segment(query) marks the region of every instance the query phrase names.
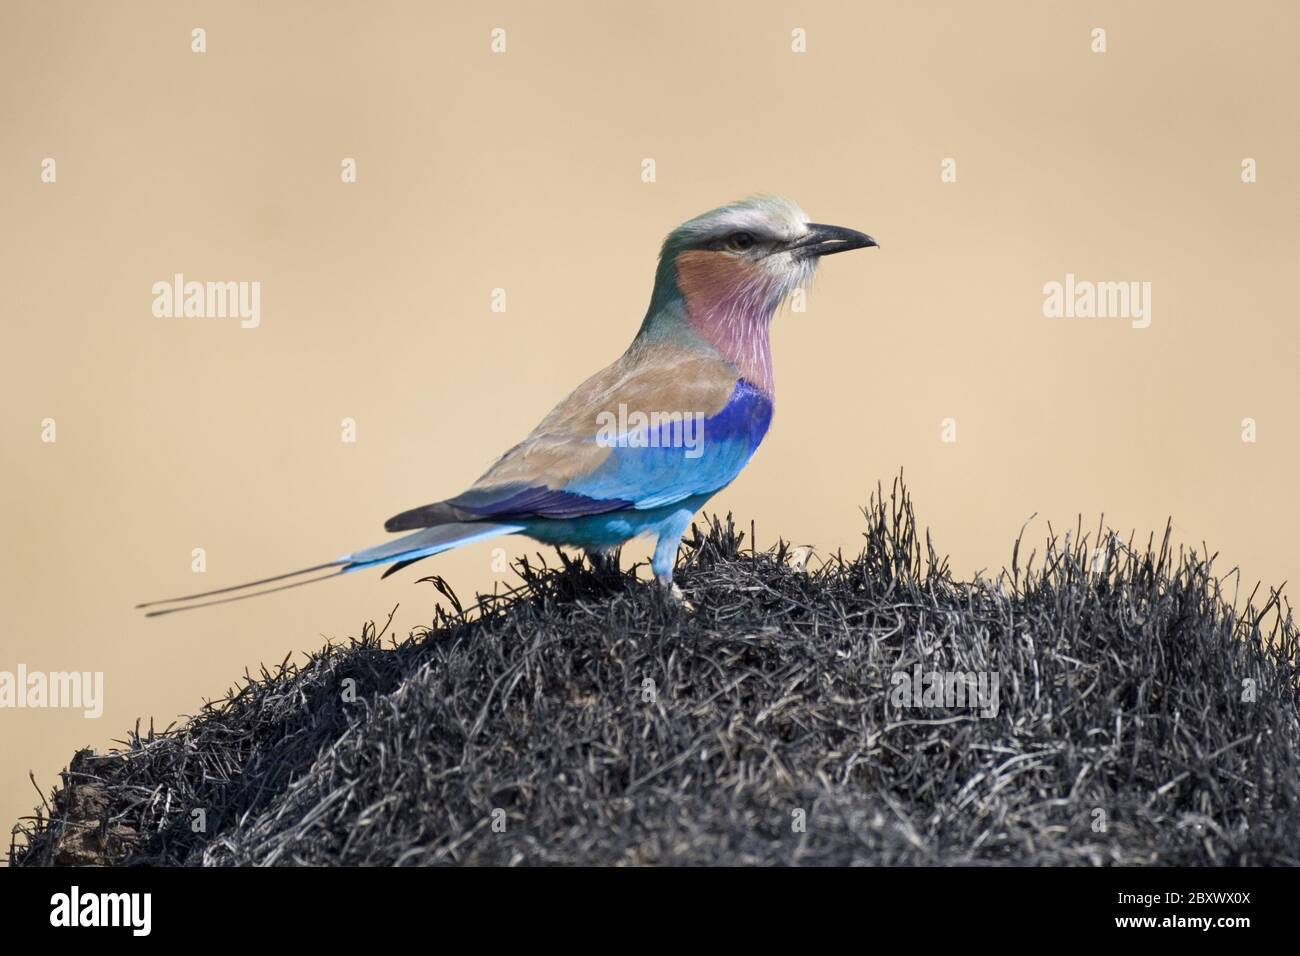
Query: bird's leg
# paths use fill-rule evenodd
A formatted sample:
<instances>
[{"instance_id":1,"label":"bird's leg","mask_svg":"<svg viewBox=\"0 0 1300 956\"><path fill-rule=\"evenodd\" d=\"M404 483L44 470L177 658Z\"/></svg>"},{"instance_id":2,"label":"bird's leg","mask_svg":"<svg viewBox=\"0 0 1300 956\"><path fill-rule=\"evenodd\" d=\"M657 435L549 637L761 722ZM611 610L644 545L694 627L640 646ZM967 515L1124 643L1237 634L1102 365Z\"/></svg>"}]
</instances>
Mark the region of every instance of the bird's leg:
<instances>
[{"instance_id":1,"label":"bird's leg","mask_svg":"<svg viewBox=\"0 0 1300 956\"><path fill-rule=\"evenodd\" d=\"M689 527L694 514L693 510L679 510L666 519L661 527L652 561L652 569L665 597L687 611L693 611L694 607L684 596L682 591L673 581L672 576L676 558L681 539Z\"/></svg>"},{"instance_id":2,"label":"bird's leg","mask_svg":"<svg viewBox=\"0 0 1300 956\"><path fill-rule=\"evenodd\" d=\"M608 548L591 548L586 550L587 558L595 574L601 577L619 576L620 549L616 547Z\"/></svg>"}]
</instances>

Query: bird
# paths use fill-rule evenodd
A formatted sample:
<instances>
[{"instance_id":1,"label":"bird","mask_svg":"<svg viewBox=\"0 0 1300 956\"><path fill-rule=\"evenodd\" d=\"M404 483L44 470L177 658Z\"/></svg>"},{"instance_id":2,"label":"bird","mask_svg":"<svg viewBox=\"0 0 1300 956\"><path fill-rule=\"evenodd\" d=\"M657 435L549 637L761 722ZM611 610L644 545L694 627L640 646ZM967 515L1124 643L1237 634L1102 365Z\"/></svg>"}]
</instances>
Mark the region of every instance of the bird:
<instances>
[{"instance_id":1,"label":"bird","mask_svg":"<svg viewBox=\"0 0 1300 956\"><path fill-rule=\"evenodd\" d=\"M700 507L739 476L769 431L775 403L770 326L776 312L795 290L806 286L823 257L879 244L871 235L848 228L814 223L793 200L762 194L724 205L681 223L663 241L648 309L629 347L616 361L590 377L550 411L532 432L497 459L468 489L453 497L401 512L386 520L385 529L403 536L306 568L224 588L137 605L152 617L259 596L386 564L385 577L413 563L463 545L503 535L522 534L544 544L581 548L597 568L617 567L618 549L629 539L650 535L656 539L650 568L663 593L681 605L685 599L672 578L679 544Z\"/></svg>"}]
</instances>

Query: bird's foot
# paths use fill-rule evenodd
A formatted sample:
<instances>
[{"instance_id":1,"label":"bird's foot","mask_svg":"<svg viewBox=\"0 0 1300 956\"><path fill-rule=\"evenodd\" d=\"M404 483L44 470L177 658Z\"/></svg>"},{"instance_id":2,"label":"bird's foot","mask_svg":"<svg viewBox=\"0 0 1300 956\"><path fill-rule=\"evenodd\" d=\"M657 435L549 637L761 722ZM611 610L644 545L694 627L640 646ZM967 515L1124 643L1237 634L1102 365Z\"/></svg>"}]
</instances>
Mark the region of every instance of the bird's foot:
<instances>
[{"instance_id":1,"label":"bird's foot","mask_svg":"<svg viewBox=\"0 0 1300 956\"><path fill-rule=\"evenodd\" d=\"M672 599L676 603L684 610L688 612L693 613L696 609L695 605L687 599L679 586L674 583L671 588L670 593Z\"/></svg>"},{"instance_id":2,"label":"bird's foot","mask_svg":"<svg viewBox=\"0 0 1300 956\"><path fill-rule=\"evenodd\" d=\"M686 598L680 587L676 583L670 582L660 582L659 593L665 603L688 613L692 613L696 610L696 606Z\"/></svg>"}]
</instances>

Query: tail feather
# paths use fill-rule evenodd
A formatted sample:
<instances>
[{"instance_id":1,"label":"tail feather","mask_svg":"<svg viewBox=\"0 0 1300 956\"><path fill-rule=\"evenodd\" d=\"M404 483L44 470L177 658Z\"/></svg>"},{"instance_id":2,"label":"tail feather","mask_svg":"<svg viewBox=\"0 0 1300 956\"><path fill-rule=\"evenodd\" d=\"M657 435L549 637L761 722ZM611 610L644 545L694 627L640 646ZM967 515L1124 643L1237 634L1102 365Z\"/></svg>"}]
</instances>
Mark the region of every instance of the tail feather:
<instances>
[{"instance_id":1,"label":"tail feather","mask_svg":"<svg viewBox=\"0 0 1300 956\"><path fill-rule=\"evenodd\" d=\"M346 561L344 571L351 571L366 567L398 561L410 561L440 553L461 545L522 530L522 525L515 525L479 522L454 522L427 528L383 544L347 555L341 560Z\"/></svg>"},{"instance_id":2,"label":"tail feather","mask_svg":"<svg viewBox=\"0 0 1300 956\"><path fill-rule=\"evenodd\" d=\"M158 609L146 612L146 617L157 617L183 611L240 601L298 587L339 576L347 572L345 568L331 573L262 590L243 593L215 599L183 604L174 607ZM239 587L222 590L239 590ZM167 603L159 601L154 604Z\"/></svg>"},{"instance_id":3,"label":"tail feather","mask_svg":"<svg viewBox=\"0 0 1300 956\"><path fill-rule=\"evenodd\" d=\"M181 603L247 589L336 567L346 563L344 559L334 561L245 583L173 598L157 600L136 605L135 609L142 609L164 604Z\"/></svg>"},{"instance_id":4,"label":"tail feather","mask_svg":"<svg viewBox=\"0 0 1300 956\"><path fill-rule=\"evenodd\" d=\"M364 568L385 564L395 564L384 576L423 558L472 542L522 530L522 526L479 522L455 522L424 529L389 542L346 555L334 561L245 583L179 597L137 604L136 609L157 608L162 604L178 606L147 611L146 617L154 617L186 610L233 602L273 593L332 578ZM297 581L288 580L330 569L337 569L324 574ZM259 590L249 590L280 581L290 582Z\"/></svg>"},{"instance_id":5,"label":"tail feather","mask_svg":"<svg viewBox=\"0 0 1300 956\"><path fill-rule=\"evenodd\" d=\"M425 559L428 555L422 555L410 558L399 561L389 566L381 576L381 579L385 579L411 565Z\"/></svg>"}]
</instances>

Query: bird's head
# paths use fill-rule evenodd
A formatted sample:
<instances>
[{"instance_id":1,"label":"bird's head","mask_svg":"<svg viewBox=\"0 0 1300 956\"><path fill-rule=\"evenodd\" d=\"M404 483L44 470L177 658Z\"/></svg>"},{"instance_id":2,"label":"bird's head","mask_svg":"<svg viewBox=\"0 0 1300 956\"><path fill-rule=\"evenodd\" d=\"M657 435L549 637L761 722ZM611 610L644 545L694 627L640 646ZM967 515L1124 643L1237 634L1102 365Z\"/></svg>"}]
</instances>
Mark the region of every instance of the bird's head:
<instances>
[{"instance_id":1,"label":"bird's head","mask_svg":"<svg viewBox=\"0 0 1300 956\"><path fill-rule=\"evenodd\" d=\"M760 195L724 206L689 220L671 232L663 245L656 285L656 300L676 292L692 325L703 328L757 319L769 319L784 299L810 278L822 256L877 245L873 237L851 229L815 223L791 200Z\"/></svg>"}]
</instances>

